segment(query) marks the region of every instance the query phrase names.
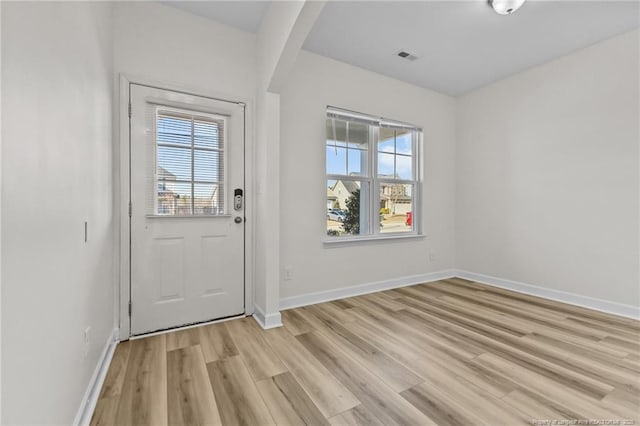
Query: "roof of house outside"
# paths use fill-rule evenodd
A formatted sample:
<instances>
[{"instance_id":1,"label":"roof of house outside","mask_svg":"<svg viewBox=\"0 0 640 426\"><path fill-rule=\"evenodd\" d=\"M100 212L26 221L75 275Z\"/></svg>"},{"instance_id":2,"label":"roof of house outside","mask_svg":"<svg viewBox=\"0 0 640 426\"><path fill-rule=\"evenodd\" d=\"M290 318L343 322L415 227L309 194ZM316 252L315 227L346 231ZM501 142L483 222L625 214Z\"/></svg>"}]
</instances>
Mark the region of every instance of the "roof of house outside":
<instances>
[{"instance_id":1,"label":"roof of house outside","mask_svg":"<svg viewBox=\"0 0 640 426\"><path fill-rule=\"evenodd\" d=\"M360 189L360 185L357 181L345 180L337 180L333 187L330 189L335 190L335 189L339 182L342 182L343 185L350 194L354 192L355 191Z\"/></svg>"},{"instance_id":2,"label":"roof of house outside","mask_svg":"<svg viewBox=\"0 0 640 426\"><path fill-rule=\"evenodd\" d=\"M162 180L176 180L176 175L173 174L164 168L160 166L158 166L157 171L157 176Z\"/></svg>"}]
</instances>

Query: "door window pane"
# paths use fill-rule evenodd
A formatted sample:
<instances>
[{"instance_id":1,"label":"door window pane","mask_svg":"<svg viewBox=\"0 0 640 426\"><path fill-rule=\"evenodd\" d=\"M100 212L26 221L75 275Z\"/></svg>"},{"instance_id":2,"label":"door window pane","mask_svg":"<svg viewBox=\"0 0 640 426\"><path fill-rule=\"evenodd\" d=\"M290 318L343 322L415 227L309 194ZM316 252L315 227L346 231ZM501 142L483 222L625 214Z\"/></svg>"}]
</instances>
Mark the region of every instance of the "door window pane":
<instances>
[{"instance_id":1,"label":"door window pane","mask_svg":"<svg viewBox=\"0 0 640 426\"><path fill-rule=\"evenodd\" d=\"M159 116L157 122L157 142L159 143L183 145L187 147L191 146L191 120L179 117Z\"/></svg>"},{"instance_id":2,"label":"door window pane","mask_svg":"<svg viewBox=\"0 0 640 426\"><path fill-rule=\"evenodd\" d=\"M208 184L196 183L194 186L194 215L212 215L223 214L224 188L219 184Z\"/></svg>"},{"instance_id":3,"label":"door window pane","mask_svg":"<svg viewBox=\"0 0 640 426\"><path fill-rule=\"evenodd\" d=\"M224 180L224 172L222 160L222 153L217 151L194 150L194 180L201 182L220 182Z\"/></svg>"},{"instance_id":4,"label":"door window pane","mask_svg":"<svg viewBox=\"0 0 640 426\"><path fill-rule=\"evenodd\" d=\"M223 134L223 127L217 125L219 124L200 121L194 121L194 148L224 149L223 142L224 137Z\"/></svg>"},{"instance_id":5,"label":"door window pane","mask_svg":"<svg viewBox=\"0 0 640 426\"><path fill-rule=\"evenodd\" d=\"M157 175L158 181L163 180L191 180L191 148L182 148L163 146L157 146Z\"/></svg>"},{"instance_id":6,"label":"door window pane","mask_svg":"<svg viewBox=\"0 0 640 426\"><path fill-rule=\"evenodd\" d=\"M225 118L212 115L208 116L193 115L187 111L168 111L158 110L156 120L156 141L155 174L156 190L154 214L174 216L197 215L215 215L224 213L224 132Z\"/></svg>"},{"instance_id":7,"label":"door window pane","mask_svg":"<svg viewBox=\"0 0 640 426\"><path fill-rule=\"evenodd\" d=\"M186 216L192 214L191 191L191 183L181 182L177 182L167 182L162 184L162 189L158 191L158 201L157 214L175 216Z\"/></svg>"}]
</instances>

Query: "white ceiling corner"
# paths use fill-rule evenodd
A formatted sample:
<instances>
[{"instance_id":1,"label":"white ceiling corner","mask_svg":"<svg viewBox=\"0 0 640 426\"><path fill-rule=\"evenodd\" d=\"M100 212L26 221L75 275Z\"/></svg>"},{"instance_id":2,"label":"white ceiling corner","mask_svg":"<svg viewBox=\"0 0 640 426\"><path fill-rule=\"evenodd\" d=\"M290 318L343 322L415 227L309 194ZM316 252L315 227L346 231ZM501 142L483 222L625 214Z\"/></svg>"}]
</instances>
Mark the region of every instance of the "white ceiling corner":
<instances>
[{"instance_id":1,"label":"white ceiling corner","mask_svg":"<svg viewBox=\"0 0 640 426\"><path fill-rule=\"evenodd\" d=\"M160 1L160 3L203 17L208 18L221 23L247 32L256 33L269 5L269 1L244 1L246 0L224 1L215 0L203 1L172 0L170 1Z\"/></svg>"}]
</instances>

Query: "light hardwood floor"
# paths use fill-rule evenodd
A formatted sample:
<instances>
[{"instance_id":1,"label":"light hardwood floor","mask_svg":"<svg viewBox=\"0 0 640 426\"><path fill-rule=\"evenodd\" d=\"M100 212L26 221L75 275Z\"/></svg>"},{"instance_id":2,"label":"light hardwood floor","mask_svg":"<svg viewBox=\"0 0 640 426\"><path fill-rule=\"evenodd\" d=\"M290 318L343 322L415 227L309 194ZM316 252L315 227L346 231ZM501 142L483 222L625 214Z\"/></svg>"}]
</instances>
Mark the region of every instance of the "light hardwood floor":
<instances>
[{"instance_id":1,"label":"light hardwood floor","mask_svg":"<svg viewBox=\"0 0 640 426\"><path fill-rule=\"evenodd\" d=\"M95 425L187 425L205 424L244 425L355 425L434 425L513 425L565 419L619 421L611 424L640 424L640 322L457 279L450 279L305 307L282 312L284 327L263 331L251 317L125 342L117 347L91 423Z\"/></svg>"}]
</instances>

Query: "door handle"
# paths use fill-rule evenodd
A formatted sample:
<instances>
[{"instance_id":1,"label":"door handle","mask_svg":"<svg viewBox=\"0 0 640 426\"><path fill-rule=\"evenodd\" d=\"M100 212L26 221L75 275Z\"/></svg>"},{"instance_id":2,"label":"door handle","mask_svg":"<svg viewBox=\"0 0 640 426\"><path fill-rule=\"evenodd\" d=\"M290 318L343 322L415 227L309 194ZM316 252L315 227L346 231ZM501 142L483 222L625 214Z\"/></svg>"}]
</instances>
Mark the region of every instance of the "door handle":
<instances>
[{"instance_id":1,"label":"door handle","mask_svg":"<svg viewBox=\"0 0 640 426\"><path fill-rule=\"evenodd\" d=\"M234 218L234 222L237 224L239 224L243 222L243 218L239 216L237 216Z\"/></svg>"}]
</instances>

